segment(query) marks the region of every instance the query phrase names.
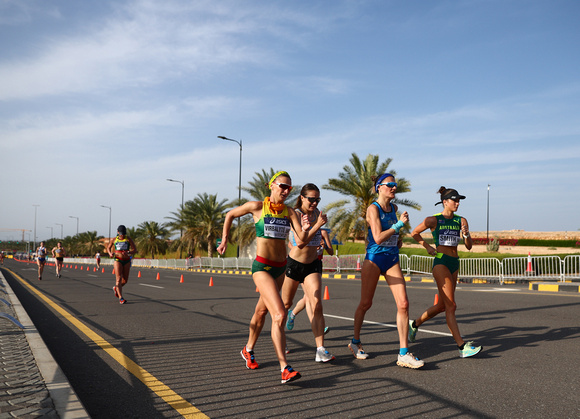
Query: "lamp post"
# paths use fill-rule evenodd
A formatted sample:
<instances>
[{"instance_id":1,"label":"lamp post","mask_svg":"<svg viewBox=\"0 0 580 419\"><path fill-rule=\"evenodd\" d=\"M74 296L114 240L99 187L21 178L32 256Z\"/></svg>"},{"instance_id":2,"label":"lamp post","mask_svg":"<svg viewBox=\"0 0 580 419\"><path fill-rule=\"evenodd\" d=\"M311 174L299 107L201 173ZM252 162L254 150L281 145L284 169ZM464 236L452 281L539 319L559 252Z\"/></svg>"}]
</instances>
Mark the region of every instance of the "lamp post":
<instances>
[{"instance_id":1,"label":"lamp post","mask_svg":"<svg viewBox=\"0 0 580 419\"><path fill-rule=\"evenodd\" d=\"M173 182L180 183L182 187L182 196L181 211L183 211L184 207L184 181L182 181L171 179L165 179L168 181ZM183 234L183 226L181 226L180 233L180 237L182 240ZM182 259L182 250L183 242L180 247L180 259Z\"/></svg>"},{"instance_id":2,"label":"lamp post","mask_svg":"<svg viewBox=\"0 0 580 419\"><path fill-rule=\"evenodd\" d=\"M68 217L71 218L75 218L77 221L77 230L76 234L78 237L79 231L79 217L71 216Z\"/></svg>"},{"instance_id":3,"label":"lamp post","mask_svg":"<svg viewBox=\"0 0 580 419\"><path fill-rule=\"evenodd\" d=\"M231 139L224 136L218 136L217 138L237 143L239 146L240 155L239 164L239 169L238 200L238 206L241 202L241 181L242 159L242 140L237 140ZM240 217L238 217L238 239L237 256L239 259L240 251Z\"/></svg>"},{"instance_id":4,"label":"lamp post","mask_svg":"<svg viewBox=\"0 0 580 419\"><path fill-rule=\"evenodd\" d=\"M50 228L51 230L51 240L53 237L53 227L50 226L45 228Z\"/></svg>"},{"instance_id":5,"label":"lamp post","mask_svg":"<svg viewBox=\"0 0 580 419\"><path fill-rule=\"evenodd\" d=\"M63 238L63 224L55 223L55 224L60 226L61 228L61 241Z\"/></svg>"},{"instance_id":6,"label":"lamp post","mask_svg":"<svg viewBox=\"0 0 580 419\"><path fill-rule=\"evenodd\" d=\"M487 242L489 245L489 200L490 188L490 184L488 184L487 187Z\"/></svg>"},{"instance_id":7,"label":"lamp post","mask_svg":"<svg viewBox=\"0 0 580 419\"><path fill-rule=\"evenodd\" d=\"M111 222L112 208L109 206L101 205L101 207L110 209L109 210L109 232L108 238L110 241L111 235Z\"/></svg>"},{"instance_id":8,"label":"lamp post","mask_svg":"<svg viewBox=\"0 0 580 419\"><path fill-rule=\"evenodd\" d=\"M37 212L37 208L41 205L35 204L32 205L35 207L34 225L33 244L34 252L36 249L36 237L37 239L36 230Z\"/></svg>"}]
</instances>

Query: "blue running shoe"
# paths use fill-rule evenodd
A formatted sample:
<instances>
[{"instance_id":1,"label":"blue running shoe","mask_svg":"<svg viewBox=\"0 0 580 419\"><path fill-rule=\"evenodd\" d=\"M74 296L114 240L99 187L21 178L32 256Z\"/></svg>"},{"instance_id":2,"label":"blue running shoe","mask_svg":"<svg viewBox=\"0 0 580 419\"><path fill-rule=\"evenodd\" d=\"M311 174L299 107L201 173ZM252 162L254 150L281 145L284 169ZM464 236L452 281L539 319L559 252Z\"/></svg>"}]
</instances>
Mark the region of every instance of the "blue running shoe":
<instances>
[{"instance_id":1,"label":"blue running shoe","mask_svg":"<svg viewBox=\"0 0 580 419\"><path fill-rule=\"evenodd\" d=\"M465 342L464 348L463 350L459 349L459 356L462 358L470 357L475 355L479 353L482 349L482 346L475 346L474 342L472 341L468 341L470 342Z\"/></svg>"}]
</instances>

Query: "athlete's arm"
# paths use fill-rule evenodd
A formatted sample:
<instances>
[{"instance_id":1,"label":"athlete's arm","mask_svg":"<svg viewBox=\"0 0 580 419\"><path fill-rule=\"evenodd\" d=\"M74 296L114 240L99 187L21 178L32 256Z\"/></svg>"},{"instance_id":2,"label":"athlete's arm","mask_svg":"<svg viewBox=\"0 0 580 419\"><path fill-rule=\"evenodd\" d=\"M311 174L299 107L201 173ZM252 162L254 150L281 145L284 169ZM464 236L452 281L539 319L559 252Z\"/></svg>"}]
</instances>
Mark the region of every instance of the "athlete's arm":
<instances>
[{"instance_id":1,"label":"athlete's arm","mask_svg":"<svg viewBox=\"0 0 580 419\"><path fill-rule=\"evenodd\" d=\"M218 253L224 254L227 248L229 233L234 219L245 215L251 213L255 220L259 217L259 213L262 209L263 202L259 201L248 201L242 205L232 209L226 214L223 227L222 236L222 240L220 244L217 248Z\"/></svg>"},{"instance_id":2,"label":"athlete's arm","mask_svg":"<svg viewBox=\"0 0 580 419\"><path fill-rule=\"evenodd\" d=\"M436 255L438 251L434 248L423 239L421 235L422 232L428 229L434 230L436 226L436 218L432 216L425 218L425 220L418 225L413 231L411 235L415 241L416 241L424 247L430 255Z\"/></svg>"},{"instance_id":3,"label":"athlete's arm","mask_svg":"<svg viewBox=\"0 0 580 419\"><path fill-rule=\"evenodd\" d=\"M322 230L322 232L323 244L324 248L329 255L334 255L334 250L333 250L329 235L327 231L326 230Z\"/></svg>"},{"instance_id":4,"label":"athlete's arm","mask_svg":"<svg viewBox=\"0 0 580 419\"><path fill-rule=\"evenodd\" d=\"M461 222L461 230L465 245L467 249L467 250L471 250L473 245L473 241L470 235L468 223L466 219L462 217Z\"/></svg>"}]
</instances>

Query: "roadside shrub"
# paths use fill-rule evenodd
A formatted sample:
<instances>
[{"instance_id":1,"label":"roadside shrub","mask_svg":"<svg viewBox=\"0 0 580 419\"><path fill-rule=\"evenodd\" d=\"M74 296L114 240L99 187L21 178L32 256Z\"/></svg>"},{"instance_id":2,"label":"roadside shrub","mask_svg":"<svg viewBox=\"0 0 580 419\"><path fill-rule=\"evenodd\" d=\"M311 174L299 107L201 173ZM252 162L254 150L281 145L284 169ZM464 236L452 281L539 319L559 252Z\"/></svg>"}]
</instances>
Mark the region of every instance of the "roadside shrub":
<instances>
[{"instance_id":1,"label":"roadside shrub","mask_svg":"<svg viewBox=\"0 0 580 419\"><path fill-rule=\"evenodd\" d=\"M498 252L500 247L500 240L499 240L495 238L491 240L491 242L486 245L486 247L487 251L492 252Z\"/></svg>"}]
</instances>

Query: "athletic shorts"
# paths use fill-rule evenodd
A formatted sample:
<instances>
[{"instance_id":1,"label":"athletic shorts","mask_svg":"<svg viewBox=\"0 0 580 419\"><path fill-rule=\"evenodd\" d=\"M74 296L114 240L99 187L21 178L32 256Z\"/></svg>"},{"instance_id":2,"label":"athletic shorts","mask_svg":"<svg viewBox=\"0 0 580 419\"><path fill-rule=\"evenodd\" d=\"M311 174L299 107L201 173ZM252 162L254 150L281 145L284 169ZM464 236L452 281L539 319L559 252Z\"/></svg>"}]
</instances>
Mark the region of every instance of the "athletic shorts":
<instances>
[{"instance_id":1,"label":"athletic shorts","mask_svg":"<svg viewBox=\"0 0 580 419\"><path fill-rule=\"evenodd\" d=\"M55 259L59 262L63 262L64 258L62 257L58 257Z\"/></svg>"},{"instance_id":2,"label":"athletic shorts","mask_svg":"<svg viewBox=\"0 0 580 419\"><path fill-rule=\"evenodd\" d=\"M271 261L260 256L256 256L256 258L253 262L252 267L252 273L263 271L268 273L274 279L276 279L285 273L287 261L279 262Z\"/></svg>"},{"instance_id":3,"label":"athletic shorts","mask_svg":"<svg viewBox=\"0 0 580 419\"><path fill-rule=\"evenodd\" d=\"M36 260L38 260L38 262L42 263L46 263L45 262L46 259L44 257L40 257Z\"/></svg>"},{"instance_id":4,"label":"athletic shorts","mask_svg":"<svg viewBox=\"0 0 580 419\"><path fill-rule=\"evenodd\" d=\"M434 259L433 268L438 265L443 265L447 267L452 274L459 270L460 263L458 257L454 257L441 253L437 253Z\"/></svg>"},{"instance_id":5,"label":"athletic shorts","mask_svg":"<svg viewBox=\"0 0 580 419\"><path fill-rule=\"evenodd\" d=\"M399 262L399 253L394 254L384 253L367 253L364 259L367 259L374 263L379 267L381 274L385 275L388 270Z\"/></svg>"},{"instance_id":6,"label":"athletic shorts","mask_svg":"<svg viewBox=\"0 0 580 419\"><path fill-rule=\"evenodd\" d=\"M322 272L322 262L317 258L312 263L304 264L295 260L288 256L287 261L286 276L300 283L304 283L305 278L309 275L314 273L321 274Z\"/></svg>"},{"instance_id":7,"label":"athletic shorts","mask_svg":"<svg viewBox=\"0 0 580 419\"><path fill-rule=\"evenodd\" d=\"M129 264L131 263L131 259L124 260L120 260L115 258L115 260L113 261L121 263L122 266L123 264L123 266L129 263Z\"/></svg>"}]
</instances>

